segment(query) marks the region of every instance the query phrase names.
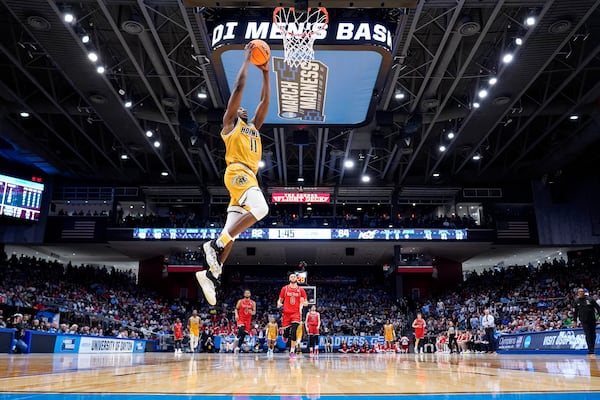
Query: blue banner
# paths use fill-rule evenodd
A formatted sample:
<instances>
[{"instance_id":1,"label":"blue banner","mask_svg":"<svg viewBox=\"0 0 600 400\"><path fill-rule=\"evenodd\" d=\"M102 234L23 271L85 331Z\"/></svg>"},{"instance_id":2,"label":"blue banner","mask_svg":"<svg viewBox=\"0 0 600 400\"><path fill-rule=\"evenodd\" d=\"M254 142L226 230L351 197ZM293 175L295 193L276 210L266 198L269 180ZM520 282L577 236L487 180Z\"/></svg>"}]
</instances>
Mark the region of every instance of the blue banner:
<instances>
[{"instance_id":1,"label":"blue banner","mask_svg":"<svg viewBox=\"0 0 600 400\"><path fill-rule=\"evenodd\" d=\"M518 334L509 334L500 336L498 343L498 351L516 351L520 352L543 351L553 351L562 352L566 351L587 350L587 346L583 329L564 329L562 330L557 330L538 332L529 332ZM600 351L600 328L596 328L597 334L595 345L595 351Z\"/></svg>"},{"instance_id":2,"label":"blue banner","mask_svg":"<svg viewBox=\"0 0 600 400\"><path fill-rule=\"evenodd\" d=\"M80 337L75 335L57 335L54 348L54 353L78 353L80 345Z\"/></svg>"},{"instance_id":3,"label":"blue banner","mask_svg":"<svg viewBox=\"0 0 600 400\"><path fill-rule=\"evenodd\" d=\"M358 229L299 228L256 228L246 230L239 235L239 239L244 240L387 240L391 241L414 240L467 240L467 230L455 229L395 229L391 228L369 229L364 228ZM147 240L206 240L218 238L222 228L135 228L133 232L133 238Z\"/></svg>"}]
</instances>

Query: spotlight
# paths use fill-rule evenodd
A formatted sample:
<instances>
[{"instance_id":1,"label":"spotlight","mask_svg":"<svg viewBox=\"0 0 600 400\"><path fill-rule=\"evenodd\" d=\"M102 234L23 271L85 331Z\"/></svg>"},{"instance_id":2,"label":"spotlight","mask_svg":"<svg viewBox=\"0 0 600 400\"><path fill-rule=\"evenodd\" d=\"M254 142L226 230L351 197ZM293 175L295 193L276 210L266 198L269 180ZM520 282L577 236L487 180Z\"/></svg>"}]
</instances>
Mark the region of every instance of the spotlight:
<instances>
[{"instance_id":1,"label":"spotlight","mask_svg":"<svg viewBox=\"0 0 600 400\"><path fill-rule=\"evenodd\" d=\"M496 77L491 77L493 78L490 78L488 82L489 82L490 86L492 86L496 84L498 80L497 79Z\"/></svg>"},{"instance_id":2,"label":"spotlight","mask_svg":"<svg viewBox=\"0 0 600 400\"><path fill-rule=\"evenodd\" d=\"M155 148L159 148L161 145L160 141L156 140L153 144Z\"/></svg>"},{"instance_id":3,"label":"spotlight","mask_svg":"<svg viewBox=\"0 0 600 400\"><path fill-rule=\"evenodd\" d=\"M517 46L521 46L523 43L523 39L519 37L515 38L515 43Z\"/></svg>"},{"instance_id":4,"label":"spotlight","mask_svg":"<svg viewBox=\"0 0 600 400\"><path fill-rule=\"evenodd\" d=\"M207 93L203 92L198 92L197 95L198 98L202 99L206 99L208 97Z\"/></svg>"},{"instance_id":5,"label":"spotlight","mask_svg":"<svg viewBox=\"0 0 600 400\"><path fill-rule=\"evenodd\" d=\"M577 115L571 115L569 118L569 119L575 121L573 120L578 120L579 118L579 116Z\"/></svg>"},{"instance_id":6,"label":"spotlight","mask_svg":"<svg viewBox=\"0 0 600 400\"><path fill-rule=\"evenodd\" d=\"M84 34L81 38L82 43L86 44L90 42L90 36L88 34Z\"/></svg>"},{"instance_id":7,"label":"spotlight","mask_svg":"<svg viewBox=\"0 0 600 400\"><path fill-rule=\"evenodd\" d=\"M477 102L473 102L472 104L473 108L478 109L480 107L480 103Z\"/></svg>"},{"instance_id":8,"label":"spotlight","mask_svg":"<svg viewBox=\"0 0 600 400\"><path fill-rule=\"evenodd\" d=\"M361 179L363 183L364 182L370 182L370 177L367 175L363 175Z\"/></svg>"},{"instance_id":9,"label":"spotlight","mask_svg":"<svg viewBox=\"0 0 600 400\"><path fill-rule=\"evenodd\" d=\"M453 139L455 137L455 133L451 131L452 132L448 132L447 137L449 139Z\"/></svg>"},{"instance_id":10,"label":"spotlight","mask_svg":"<svg viewBox=\"0 0 600 400\"><path fill-rule=\"evenodd\" d=\"M88 59L93 62L97 62L99 57L98 57L97 53L93 52L89 52L88 55Z\"/></svg>"},{"instance_id":11,"label":"spotlight","mask_svg":"<svg viewBox=\"0 0 600 400\"><path fill-rule=\"evenodd\" d=\"M509 53L508 53L503 56L502 61L506 64L508 64L512 62L514 57L513 54Z\"/></svg>"},{"instance_id":12,"label":"spotlight","mask_svg":"<svg viewBox=\"0 0 600 400\"><path fill-rule=\"evenodd\" d=\"M354 161L352 160L346 160L344 163L344 167L348 169L353 168L354 166Z\"/></svg>"},{"instance_id":13,"label":"spotlight","mask_svg":"<svg viewBox=\"0 0 600 400\"><path fill-rule=\"evenodd\" d=\"M395 93L395 99L399 99L397 100L403 99L405 98L405 94L402 92L399 91Z\"/></svg>"},{"instance_id":14,"label":"spotlight","mask_svg":"<svg viewBox=\"0 0 600 400\"><path fill-rule=\"evenodd\" d=\"M477 161L481 160L482 157L480 156L482 155L476 154L471 158L475 161Z\"/></svg>"},{"instance_id":15,"label":"spotlight","mask_svg":"<svg viewBox=\"0 0 600 400\"><path fill-rule=\"evenodd\" d=\"M441 175L438 173L433 173L432 177L433 176L434 177L438 177Z\"/></svg>"},{"instance_id":16,"label":"spotlight","mask_svg":"<svg viewBox=\"0 0 600 400\"><path fill-rule=\"evenodd\" d=\"M28 112L20 112L20 114L19 114L22 118L26 118L30 117L30 113Z\"/></svg>"},{"instance_id":17,"label":"spotlight","mask_svg":"<svg viewBox=\"0 0 600 400\"><path fill-rule=\"evenodd\" d=\"M127 154L123 154L120 156L121 160L128 160L129 158Z\"/></svg>"},{"instance_id":18,"label":"spotlight","mask_svg":"<svg viewBox=\"0 0 600 400\"><path fill-rule=\"evenodd\" d=\"M446 150L446 146L442 145L440 146L439 147L439 151L441 152L445 152Z\"/></svg>"},{"instance_id":19,"label":"spotlight","mask_svg":"<svg viewBox=\"0 0 600 400\"><path fill-rule=\"evenodd\" d=\"M96 70L98 74L104 74L105 72L105 67L103 66L98 66Z\"/></svg>"},{"instance_id":20,"label":"spotlight","mask_svg":"<svg viewBox=\"0 0 600 400\"><path fill-rule=\"evenodd\" d=\"M128 100L124 103L125 108L131 108L132 106L132 101Z\"/></svg>"},{"instance_id":21,"label":"spotlight","mask_svg":"<svg viewBox=\"0 0 600 400\"><path fill-rule=\"evenodd\" d=\"M265 162L262 160L260 160L258 164L259 168L264 168L265 166Z\"/></svg>"},{"instance_id":22,"label":"spotlight","mask_svg":"<svg viewBox=\"0 0 600 400\"><path fill-rule=\"evenodd\" d=\"M126 92L125 91L124 89L120 88L118 91L119 95L124 96Z\"/></svg>"},{"instance_id":23,"label":"spotlight","mask_svg":"<svg viewBox=\"0 0 600 400\"><path fill-rule=\"evenodd\" d=\"M164 177L168 176L170 174L166 171L162 171L164 172L161 172L161 175Z\"/></svg>"},{"instance_id":24,"label":"spotlight","mask_svg":"<svg viewBox=\"0 0 600 400\"><path fill-rule=\"evenodd\" d=\"M149 130L146 131L146 135L149 139L150 138L153 136L153 131Z\"/></svg>"},{"instance_id":25,"label":"spotlight","mask_svg":"<svg viewBox=\"0 0 600 400\"><path fill-rule=\"evenodd\" d=\"M302 177L298 177L297 180L299 182L304 182L304 178Z\"/></svg>"},{"instance_id":26,"label":"spotlight","mask_svg":"<svg viewBox=\"0 0 600 400\"><path fill-rule=\"evenodd\" d=\"M63 18L65 22L70 24L75 22L75 17L72 13L68 12L67 12L63 14Z\"/></svg>"},{"instance_id":27,"label":"spotlight","mask_svg":"<svg viewBox=\"0 0 600 400\"><path fill-rule=\"evenodd\" d=\"M534 25L535 25L536 22L535 17L531 16L530 16L526 18L525 23L526 25L530 27Z\"/></svg>"},{"instance_id":28,"label":"spotlight","mask_svg":"<svg viewBox=\"0 0 600 400\"><path fill-rule=\"evenodd\" d=\"M479 91L478 96L482 99L486 97L487 97L488 93L488 91L484 89L483 89Z\"/></svg>"}]
</instances>

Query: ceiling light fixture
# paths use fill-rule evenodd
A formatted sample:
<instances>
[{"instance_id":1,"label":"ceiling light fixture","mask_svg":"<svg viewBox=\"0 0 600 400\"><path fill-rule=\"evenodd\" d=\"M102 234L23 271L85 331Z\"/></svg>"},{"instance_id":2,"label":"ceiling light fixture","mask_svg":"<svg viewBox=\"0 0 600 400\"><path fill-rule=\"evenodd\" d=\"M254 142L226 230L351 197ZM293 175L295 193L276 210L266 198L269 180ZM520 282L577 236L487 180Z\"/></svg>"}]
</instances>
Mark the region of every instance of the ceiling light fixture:
<instances>
[{"instance_id":1,"label":"ceiling light fixture","mask_svg":"<svg viewBox=\"0 0 600 400\"><path fill-rule=\"evenodd\" d=\"M498 81L496 77L491 77L488 82L491 85L489 86L494 86L497 82Z\"/></svg>"},{"instance_id":2,"label":"ceiling light fixture","mask_svg":"<svg viewBox=\"0 0 600 400\"><path fill-rule=\"evenodd\" d=\"M455 133L451 131L451 132L448 133L447 136L448 139L453 139L455 137Z\"/></svg>"},{"instance_id":3,"label":"ceiling light fixture","mask_svg":"<svg viewBox=\"0 0 600 400\"><path fill-rule=\"evenodd\" d=\"M125 108L131 108L132 106L132 101L128 100L124 103Z\"/></svg>"},{"instance_id":4,"label":"ceiling light fixture","mask_svg":"<svg viewBox=\"0 0 600 400\"><path fill-rule=\"evenodd\" d=\"M579 116L577 115L572 115L568 118L571 120L578 120L579 118Z\"/></svg>"},{"instance_id":5,"label":"ceiling light fixture","mask_svg":"<svg viewBox=\"0 0 600 400\"><path fill-rule=\"evenodd\" d=\"M93 52L93 51L88 53L88 59L93 62L97 62L99 58L97 54L97 53Z\"/></svg>"},{"instance_id":6,"label":"ceiling light fixture","mask_svg":"<svg viewBox=\"0 0 600 400\"><path fill-rule=\"evenodd\" d=\"M121 160L128 160L129 158L127 154L123 154L120 156Z\"/></svg>"},{"instance_id":7,"label":"ceiling light fixture","mask_svg":"<svg viewBox=\"0 0 600 400\"><path fill-rule=\"evenodd\" d=\"M480 103L476 102L473 102L472 104L473 108L477 109L480 108Z\"/></svg>"},{"instance_id":8,"label":"ceiling light fixture","mask_svg":"<svg viewBox=\"0 0 600 400\"><path fill-rule=\"evenodd\" d=\"M445 152L446 150L446 146L442 145L440 146L439 147L439 151L441 152Z\"/></svg>"},{"instance_id":9,"label":"ceiling light fixture","mask_svg":"<svg viewBox=\"0 0 600 400\"><path fill-rule=\"evenodd\" d=\"M514 58L513 54L512 53L508 53L503 56L502 61L506 64L508 64L512 62Z\"/></svg>"},{"instance_id":10,"label":"ceiling light fixture","mask_svg":"<svg viewBox=\"0 0 600 400\"><path fill-rule=\"evenodd\" d=\"M67 12L63 14L63 18L65 22L70 24L75 22L75 17L71 12Z\"/></svg>"},{"instance_id":11,"label":"ceiling light fixture","mask_svg":"<svg viewBox=\"0 0 600 400\"><path fill-rule=\"evenodd\" d=\"M149 138L151 138L153 135L153 131L151 130L147 130L146 132L146 136Z\"/></svg>"},{"instance_id":12,"label":"ceiling light fixture","mask_svg":"<svg viewBox=\"0 0 600 400\"><path fill-rule=\"evenodd\" d=\"M297 180L299 182L304 182L304 178L302 177L298 177Z\"/></svg>"},{"instance_id":13,"label":"ceiling light fixture","mask_svg":"<svg viewBox=\"0 0 600 400\"><path fill-rule=\"evenodd\" d=\"M161 172L161 175L164 177L168 176L170 174L166 171L162 171L164 172Z\"/></svg>"},{"instance_id":14,"label":"ceiling light fixture","mask_svg":"<svg viewBox=\"0 0 600 400\"><path fill-rule=\"evenodd\" d=\"M530 27L535 25L536 21L535 17L531 16L530 16L526 18L525 23L526 25Z\"/></svg>"},{"instance_id":15,"label":"ceiling light fixture","mask_svg":"<svg viewBox=\"0 0 600 400\"><path fill-rule=\"evenodd\" d=\"M484 89L483 89L478 92L478 96L482 99L487 97L488 95L488 91Z\"/></svg>"},{"instance_id":16,"label":"ceiling light fixture","mask_svg":"<svg viewBox=\"0 0 600 400\"><path fill-rule=\"evenodd\" d=\"M82 43L86 44L90 42L90 36L88 34L84 34L81 38Z\"/></svg>"},{"instance_id":17,"label":"ceiling light fixture","mask_svg":"<svg viewBox=\"0 0 600 400\"><path fill-rule=\"evenodd\" d=\"M26 118L30 117L30 113L28 112L20 112L20 114L19 114L22 118Z\"/></svg>"},{"instance_id":18,"label":"ceiling light fixture","mask_svg":"<svg viewBox=\"0 0 600 400\"><path fill-rule=\"evenodd\" d=\"M405 94L403 92L399 91L395 93L395 99L396 99L400 100L405 98Z\"/></svg>"},{"instance_id":19,"label":"ceiling light fixture","mask_svg":"<svg viewBox=\"0 0 600 400\"><path fill-rule=\"evenodd\" d=\"M367 175L363 175L361 179L363 183L364 182L366 183L369 182L370 182L371 178Z\"/></svg>"},{"instance_id":20,"label":"ceiling light fixture","mask_svg":"<svg viewBox=\"0 0 600 400\"><path fill-rule=\"evenodd\" d=\"M159 148L161 145L160 141L156 140L153 144L155 148Z\"/></svg>"},{"instance_id":21,"label":"ceiling light fixture","mask_svg":"<svg viewBox=\"0 0 600 400\"><path fill-rule=\"evenodd\" d=\"M344 167L348 169L353 168L354 166L354 161L352 160L346 160L344 163Z\"/></svg>"},{"instance_id":22,"label":"ceiling light fixture","mask_svg":"<svg viewBox=\"0 0 600 400\"><path fill-rule=\"evenodd\" d=\"M202 99L206 99L208 97L207 93L203 92L198 92L197 95L198 98Z\"/></svg>"},{"instance_id":23,"label":"ceiling light fixture","mask_svg":"<svg viewBox=\"0 0 600 400\"><path fill-rule=\"evenodd\" d=\"M103 66L98 66L96 70L98 74L104 74L105 72L105 67Z\"/></svg>"},{"instance_id":24,"label":"ceiling light fixture","mask_svg":"<svg viewBox=\"0 0 600 400\"><path fill-rule=\"evenodd\" d=\"M517 37L516 39L515 37L515 43L517 46L521 46L523 43L523 39L521 37Z\"/></svg>"},{"instance_id":25,"label":"ceiling light fixture","mask_svg":"<svg viewBox=\"0 0 600 400\"><path fill-rule=\"evenodd\" d=\"M258 164L259 168L264 168L265 166L265 162L262 160L260 160Z\"/></svg>"},{"instance_id":26,"label":"ceiling light fixture","mask_svg":"<svg viewBox=\"0 0 600 400\"><path fill-rule=\"evenodd\" d=\"M476 154L471 158L476 161L482 160L480 159L482 158L481 155L477 154Z\"/></svg>"},{"instance_id":27,"label":"ceiling light fixture","mask_svg":"<svg viewBox=\"0 0 600 400\"><path fill-rule=\"evenodd\" d=\"M438 177L441 175L438 173L433 173L433 177Z\"/></svg>"}]
</instances>

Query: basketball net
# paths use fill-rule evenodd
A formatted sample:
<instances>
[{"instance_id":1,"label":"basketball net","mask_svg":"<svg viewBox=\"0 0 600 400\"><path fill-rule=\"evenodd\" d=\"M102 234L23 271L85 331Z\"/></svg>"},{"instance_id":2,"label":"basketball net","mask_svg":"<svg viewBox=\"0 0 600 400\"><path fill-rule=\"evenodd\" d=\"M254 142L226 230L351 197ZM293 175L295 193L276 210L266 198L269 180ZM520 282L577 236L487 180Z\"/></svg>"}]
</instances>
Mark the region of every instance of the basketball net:
<instances>
[{"instance_id":1,"label":"basketball net","mask_svg":"<svg viewBox=\"0 0 600 400\"><path fill-rule=\"evenodd\" d=\"M326 29L329 21L329 15L325 7L312 8L308 8L307 11L298 11L294 8L276 7L273 13L273 23L283 32L284 55L284 59L290 67L295 68L314 60L314 42L318 33Z\"/></svg>"}]
</instances>

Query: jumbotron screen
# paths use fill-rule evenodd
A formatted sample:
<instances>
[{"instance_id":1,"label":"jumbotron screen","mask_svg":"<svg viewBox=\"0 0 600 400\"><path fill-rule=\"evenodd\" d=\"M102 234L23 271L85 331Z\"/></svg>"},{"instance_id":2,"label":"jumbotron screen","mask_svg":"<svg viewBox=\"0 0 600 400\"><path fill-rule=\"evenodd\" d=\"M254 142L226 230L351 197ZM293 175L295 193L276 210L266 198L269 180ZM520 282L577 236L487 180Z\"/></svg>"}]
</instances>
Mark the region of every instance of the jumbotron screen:
<instances>
[{"instance_id":1,"label":"jumbotron screen","mask_svg":"<svg viewBox=\"0 0 600 400\"><path fill-rule=\"evenodd\" d=\"M10 217L35 221L39 220L42 195L44 188L44 184L25 180L0 174L0 215Z\"/></svg>"}]
</instances>

